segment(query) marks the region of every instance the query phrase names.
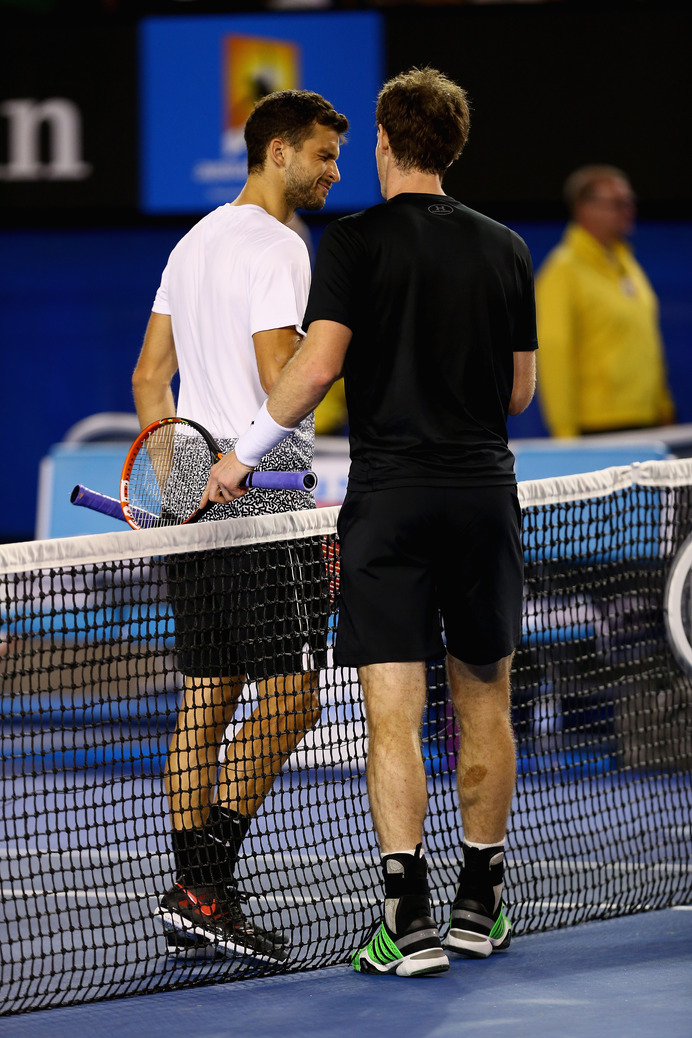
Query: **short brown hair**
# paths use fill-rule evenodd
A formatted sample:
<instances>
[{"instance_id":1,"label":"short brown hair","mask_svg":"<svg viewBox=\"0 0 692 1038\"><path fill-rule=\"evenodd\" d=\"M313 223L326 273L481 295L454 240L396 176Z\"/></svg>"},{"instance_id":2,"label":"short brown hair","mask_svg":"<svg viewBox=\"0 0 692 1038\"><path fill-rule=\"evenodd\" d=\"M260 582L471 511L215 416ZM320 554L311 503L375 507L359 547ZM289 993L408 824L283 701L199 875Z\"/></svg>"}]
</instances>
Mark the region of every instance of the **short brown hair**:
<instances>
[{"instance_id":1,"label":"short brown hair","mask_svg":"<svg viewBox=\"0 0 692 1038\"><path fill-rule=\"evenodd\" d=\"M604 180L621 179L629 184L629 179L626 173L616 167L608 165L589 165L580 168L571 173L565 182L563 189L563 195L567 206L571 214L574 214L576 207L591 196L599 183Z\"/></svg>"},{"instance_id":2,"label":"short brown hair","mask_svg":"<svg viewBox=\"0 0 692 1038\"><path fill-rule=\"evenodd\" d=\"M257 102L246 122L244 133L248 156L248 172L256 172L264 166L268 145L274 138L282 138L298 151L310 135L315 124L332 127L341 137L348 130L349 124L345 116L337 112L327 100L317 93L301 90L283 90L268 94Z\"/></svg>"},{"instance_id":3,"label":"short brown hair","mask_svg":"<svg viewBox=\"0 0 692 1038\"><path fill-rule=\"evenodd\" d=\"M466 91L436 69L426 67L422 69L414 68L386 82L379 93L375 120L386 130L397 165L404 171L417 170L442 176L446 170L460 155L467 141L470 125L470 112Z\"/></svg>"}]
</instances>

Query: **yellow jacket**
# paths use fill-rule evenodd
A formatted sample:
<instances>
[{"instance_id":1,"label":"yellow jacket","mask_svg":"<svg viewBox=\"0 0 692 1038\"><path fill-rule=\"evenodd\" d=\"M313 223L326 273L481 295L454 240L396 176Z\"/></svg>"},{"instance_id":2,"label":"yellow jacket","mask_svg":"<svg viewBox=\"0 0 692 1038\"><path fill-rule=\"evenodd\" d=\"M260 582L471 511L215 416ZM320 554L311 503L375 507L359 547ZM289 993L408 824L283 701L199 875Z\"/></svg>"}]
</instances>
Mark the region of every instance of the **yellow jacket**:
<instances>
[{"instance_id":1,"label":"yellow jacket","mask_svg":"<svg viewBox=\"0 0 692 1038\"><path fill-rule=\"evenodd\" d=\"M315 435L341 434L348 421L343 377L332 384L332 385L319 405L315 408Z\"/></svg>"},{"instance_id":2,"label":"yellow jacket","mask_svg":"<svg viewBox=\"0 0 692 1038\"><path fill-rule=\"evenodd\" d=\"M627 245L619 242L610 253L581 226L570 224L560 244L547 256L536 277L538 395L543 416L551 435L563 437L611 429L653 426L673 421L674 409L667 387L664 355L658 320L658 302L649 281Z\"/></svg>"}]
</instances>

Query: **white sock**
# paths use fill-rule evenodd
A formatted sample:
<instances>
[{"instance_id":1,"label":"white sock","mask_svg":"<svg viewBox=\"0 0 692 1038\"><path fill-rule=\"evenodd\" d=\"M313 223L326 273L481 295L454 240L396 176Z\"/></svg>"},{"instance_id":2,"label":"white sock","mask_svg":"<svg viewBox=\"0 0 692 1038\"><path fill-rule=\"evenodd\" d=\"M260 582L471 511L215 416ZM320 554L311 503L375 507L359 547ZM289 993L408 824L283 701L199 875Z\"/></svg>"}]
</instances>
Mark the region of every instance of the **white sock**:
<instances>
[{"instance_id":1,"label":"white sock","mask_svg":"<svg viewBox=\"0 0 692 1038\"><path fill-rule=\"evenodd\" d=\"M506 839L504 837L501 841L497 841L493 843L484 843L476 842L465 839L463 842L466 846L480 850L484 850L496 847L505 847Z\"/></svg>"},{"instance_id":2,"label":"white sock","mask_svg":"<svg viewBox=\"0 0 692 1038\"><path fill-rule=\"evenodd\" d=\"M406 855L415 856L416 848L412 849L408 849L392 851L386 853L382 855L383 858L388 857L392 855ZM424 851L421 850L421 858L424 857Z\"/></svg>"}]
</instances>

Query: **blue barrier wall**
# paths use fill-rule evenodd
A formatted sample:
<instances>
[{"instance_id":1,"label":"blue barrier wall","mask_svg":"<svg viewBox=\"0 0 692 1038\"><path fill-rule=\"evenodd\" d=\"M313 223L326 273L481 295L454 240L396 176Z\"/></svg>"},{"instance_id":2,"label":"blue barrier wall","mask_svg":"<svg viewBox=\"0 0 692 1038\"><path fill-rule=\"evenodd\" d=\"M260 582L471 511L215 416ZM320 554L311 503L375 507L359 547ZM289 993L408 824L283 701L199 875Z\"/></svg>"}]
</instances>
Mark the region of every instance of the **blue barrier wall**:
<instances>
[{"instance_id":1,"label":"blue barrier wall","mask_svg":"<svg viewBox=\"0 0 692 1038\"><path fill-rule=\"evenodd\" d=\"M39 461L76 421L99 411L132 411L130 381L152 301L167 254L186 228L179 224L162 227L114 230L4 231L0 236L0 342L1 356L0 399L6 429L15 430L22 450L4 451L2 467L3 505L0 522L0 540L33 538ZM692 423L692 296L692 224L641 223L635 241L636 251L659 295L672 384L680 421ZM514 223L514 227L528 242L536 267L561 236L561 223ZM511 438L544 436L545 432L535 401L524 415L510 420ZM95 487L113 493L116 488Z\"/></svg>"}]
</instances>

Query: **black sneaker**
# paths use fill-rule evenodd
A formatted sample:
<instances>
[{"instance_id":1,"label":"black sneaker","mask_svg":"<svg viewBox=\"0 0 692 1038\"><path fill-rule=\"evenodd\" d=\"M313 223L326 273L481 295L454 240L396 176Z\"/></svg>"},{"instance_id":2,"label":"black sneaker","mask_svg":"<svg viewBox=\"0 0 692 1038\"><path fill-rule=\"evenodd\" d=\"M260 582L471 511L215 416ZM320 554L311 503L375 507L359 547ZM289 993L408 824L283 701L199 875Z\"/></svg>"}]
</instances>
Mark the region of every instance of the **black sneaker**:
<instances>
[{"instance_id":1,"label":"black sneaker","mask_svg":"<svg viewBox=\"0 0 692 1038\"><path fill-rule=\"evenodd\" d=\"M252 919L252 926L257 934L274 945L280 947L288 947L291 943L289 935L279 929L266 929ZM242 913L241 904L247 903L248 897L245 893L240 891L233 880L232 882L225 882L219 885L222 898L228 903L236 905L238 911Z\"/></svg>"},{"instance_id":2,"label":"black sneaker","mask_svg":"<svg viewBox=\"0 0 692 1038\"><path fill-rule=\"evenodd\" d=\"M211 961L225 958L225 954L205 937L199 936L191 932L181 932L175 929L172 924L164 919L163 923L167 955L188 961L200 962Z\"/></svg>"},{"instance_id":3,"label":"black sneaker","mask_svg":"<svg viewBox=\"0 0 692 1038\"><path fill-rule=\"evenodd\" d=\"M175 941L171 940L173 954L185 953L185 958L195 954L195 948L202 948L201 955L208 957L207 945L211 945L216 953L227 955L245 955L261 961L284 961L288 956L283 944L274 943L268 932L254 925L244 914L240 906L240 897L234 889L234 897L229 897L227 890L213 887L200 887L190 888L177 884L161 897L158 912L162 916L168 945L170 930L177 934Z\"/></svg>"},{"instance_id":4,"label":"black sneaker","mask_svg":"<svg viewBox=\"0 0 692 1038\"><path fill-rule=\"evenodd\" d=\"M442 947L437 927L430 913L429 899L423 896L409 895L399 899L397 906L385 904L385 919L366 947L357 950L352 958L352 966L357 972L414 977L432 975L447 971L449 967L449 961ZM395 932L387 923L387 917L394 922L399 906L403 906L406 915L413 916L408 926L400 932Z\"/></svg>"},{"instance_id":5,"label":"black sneaker","mask_svg":"<svg viewBox=\"0 0 692 1038\"><path fill-rule=\"evenodd\" d=\"M508 949L510 944L512 925L505 913L501 901L494 917L488 913L487 909L482 903L469 899L459 899L453 903L449 929L444 941L445 949L464 956L474 958L486 958L494 952L499 952Z\"/></svg>"},{"instance_id":6,"label":"black sneaker","mask_svg":"<svg viewBox=\"0 0 692 1038\"><path fill-rule=\"evenodd\" d=\"M207 938L191 932L181 932L175 929L172 924L163 920L167 954L180 959L203 962L225 957L224 952ZM253 920L252 926L257 935L279 948L287 948L290 944L290 938L282 930L266 930ZM227 900L234 900L239 903L247 900L247 896L236 889L236 886L225 886L222 896Z\"/></svg>"}]
</instances>

